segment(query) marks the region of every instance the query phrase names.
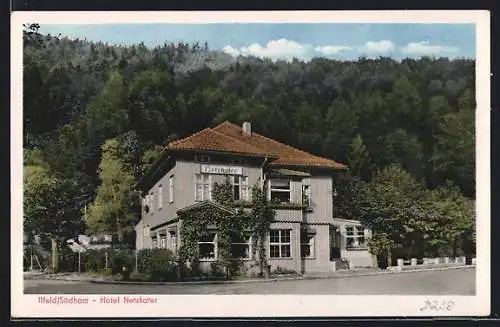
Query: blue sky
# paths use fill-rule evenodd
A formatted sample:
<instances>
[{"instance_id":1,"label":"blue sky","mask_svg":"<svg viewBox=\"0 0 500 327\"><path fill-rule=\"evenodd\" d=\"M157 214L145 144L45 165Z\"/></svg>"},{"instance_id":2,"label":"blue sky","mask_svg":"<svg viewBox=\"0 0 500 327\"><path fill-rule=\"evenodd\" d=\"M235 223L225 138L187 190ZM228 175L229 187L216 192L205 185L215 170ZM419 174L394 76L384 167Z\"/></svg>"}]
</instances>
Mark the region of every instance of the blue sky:
<instances>
[{"instance_id":1,"label":"blue sky","mask_svg":"<svg viewBox=\"0 0 500 327\"><path fill-rule=\"evenodd\" d=\"M454 58L458 57L475 58L475 24L391 24L383 23L373 24L347 23L337 24L287 23L269 24L217 24L113 24L91 25L41 25L40 32L44 34L59 34L70 37L105 42L112 44L136 44L142 42L148 46L153 46L169 42L207 42L211 50L221 50L233 55L251 55L288 60L294 57L307 60L313 57L324 57L340 59L353 59L363 55L369 57L388 56L398 59L407 57L416 58L425 55Z\"/></svg>"}]
</instances>

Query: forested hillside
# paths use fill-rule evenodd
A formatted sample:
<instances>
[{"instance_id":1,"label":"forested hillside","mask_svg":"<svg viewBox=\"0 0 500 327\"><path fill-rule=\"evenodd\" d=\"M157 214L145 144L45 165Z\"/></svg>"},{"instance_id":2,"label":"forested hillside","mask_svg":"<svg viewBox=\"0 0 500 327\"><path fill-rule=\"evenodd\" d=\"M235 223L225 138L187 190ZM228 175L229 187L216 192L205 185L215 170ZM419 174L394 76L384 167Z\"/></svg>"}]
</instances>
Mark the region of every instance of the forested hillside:
<instances>
[{"instance_id":1,"label":"forested hillside","mask_svg":"<svg viewBox=\"0 0 500 327\"><path fill-rule=\"evenodd\" d=\"M473 199L475 193L474 142L475 100L474 90L475 60L450 60L446 58L395 61L389 58L368 59L363 57L356 61L338 61L319 58L306 62L295 60L291 62L242 57L236 59L224 53L210 51L209 45L169 44L150 49L141 44L127 47L42 35L33 30L24 35L24 144L26 165L43 165L50 173L71 184L71 207L79 207L84 201L93 202L97 188L104 185L102 173L106 168L102 148L106 140L115 138L122 154L123 166L129 167L134 180L140 178L161 147L170 141L227 120L237 123L252 121L252 130L315 154L327 157L349 165L352 174L368 182L376 171L396 162L431 191L448 180L458 187L463 195ZM126 203L131 209L137 204Z\"/></svg>"}]
</instances>

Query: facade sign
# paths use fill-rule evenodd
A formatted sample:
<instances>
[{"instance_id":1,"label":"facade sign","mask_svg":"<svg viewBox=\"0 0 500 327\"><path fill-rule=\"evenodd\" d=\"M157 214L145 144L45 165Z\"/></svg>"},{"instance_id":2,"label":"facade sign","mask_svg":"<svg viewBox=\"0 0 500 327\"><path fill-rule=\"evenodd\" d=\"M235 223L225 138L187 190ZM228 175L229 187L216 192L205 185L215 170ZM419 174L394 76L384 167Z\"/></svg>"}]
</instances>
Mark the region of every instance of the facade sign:
<instances>
[{"instance_id":1,"label":"facade sign","mask_svg":"<svg viewBox=\"0 0 500 327\"><path fill-rule=\"evenodd\" d=\"M225 166L221 165L201 165L201 173L212 174L234 175L243 175L243 171L242 167Z\"/></svg>"}]
</instances>

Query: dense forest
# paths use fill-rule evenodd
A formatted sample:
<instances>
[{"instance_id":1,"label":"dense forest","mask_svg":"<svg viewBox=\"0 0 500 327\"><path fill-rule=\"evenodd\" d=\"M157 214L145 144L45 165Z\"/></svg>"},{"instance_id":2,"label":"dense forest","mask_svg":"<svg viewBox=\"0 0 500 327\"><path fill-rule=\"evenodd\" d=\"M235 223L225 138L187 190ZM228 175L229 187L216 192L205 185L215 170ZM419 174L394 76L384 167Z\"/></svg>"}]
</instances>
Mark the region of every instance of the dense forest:
<instances>
[{"instance_id":1,"label":"dense forest","mask_svg":"<svg viewBox=\"0 0 500 327\"><path fill-rule=\"evenodd\" d=\"M254 131L313 153L347 164L350 168L350 176L361 182L367 182L391 164L398 164L404 172L430 192L449 185L457 195L472 199L475 195L475 149L474 145L475 107L475 63L473 59L423 58L398 61L386 57L341 61L319 58L308 61L274 61L253 57L233 57L224 53L210 50L208 44L165 44L151 49L144 45L118 46L40 34L35 25L24 32L24 135L25 165L46 169L38 172L64 181L66 198L66 214L73 210L77 216L85 205L93 202L107 182L103 173L114 164L116 169L129 168L128 177L119 177L131 184L139 179L166 143L227 120L238 124L250 120ZM130 225L138 216L137 203L126 197L123 203ZM345 208L354 201L345 191L339 198ZM74 223L56 226L76 232ZM363 214L346 208L344 215ZM103 147L109 138L117 141ZM112 158L121 158L118 164Z\"/></svg>"}]
</instances>

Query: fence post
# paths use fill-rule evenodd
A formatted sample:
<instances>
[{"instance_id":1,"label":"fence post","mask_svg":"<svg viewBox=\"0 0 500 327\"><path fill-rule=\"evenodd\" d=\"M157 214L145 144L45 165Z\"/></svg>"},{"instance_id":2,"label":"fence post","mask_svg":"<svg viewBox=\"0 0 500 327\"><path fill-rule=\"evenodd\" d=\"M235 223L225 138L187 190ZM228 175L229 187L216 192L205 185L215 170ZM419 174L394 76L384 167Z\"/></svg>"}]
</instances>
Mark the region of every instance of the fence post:
<instances>
[{"instance_id":1,"label":"fence post","mask_svg":"<svg viewBox=\"0 0 500 327\"><path fill-rule=\"evenodd\" d=\"M108 253L109 252L105 251L105 269L108 269Z\"/></svg>"},{"instance_id":2,"label":"fence post","mask_svg":"<svg viewBox=\"0 0 500 327\"><path fill-rule=\"evenodd\" d=\"M78 253L78 272L81 273L81 250L79 250Z\"/></svg>"}]
</instances>

